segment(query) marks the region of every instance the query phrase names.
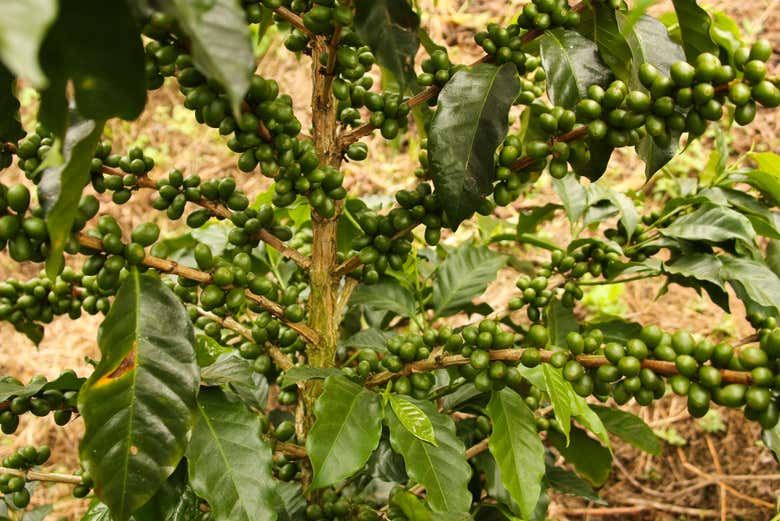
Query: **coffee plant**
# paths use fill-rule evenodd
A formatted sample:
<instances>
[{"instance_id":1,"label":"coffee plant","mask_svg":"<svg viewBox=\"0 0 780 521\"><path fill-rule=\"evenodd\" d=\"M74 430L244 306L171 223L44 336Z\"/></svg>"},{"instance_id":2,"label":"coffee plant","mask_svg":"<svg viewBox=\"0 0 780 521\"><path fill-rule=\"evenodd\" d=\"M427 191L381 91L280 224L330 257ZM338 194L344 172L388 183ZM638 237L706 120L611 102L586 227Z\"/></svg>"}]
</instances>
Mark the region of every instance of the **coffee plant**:
<instances>
[{"instance_id":1,"label":"coffee plant","mask_svg":"<svg viewBox=\"0 0 780 521\"><path fill-rule=\"evenodd\" d=\"M490 24L473 36L484 55L473 64L458 64L421 29L418 8L402 0L123 0L6 0L0 20L0 168L16 165L29 182L0 184L0 244L12 260L42 269L37 278L0 282L0 317L37 343L54 317L105 314L98 336L101 358L86 379L67 369L53 381L39 376L25 383L8 374L0 382L0 427L12 435L23 415L52 416L61 427L80 416L86 427L79 449L81 468L64 475L45 471L49 447L22 447L1 461L2 519L34 519L26 510L38 480L70 483L74 497L95 496L83 520L347 521L544 520L551 489L601 502L596 490L610 475L610 433L654 455L662 449L647 424L618 407L631 401L646 407L670 392L686 397L690 415L700 418L714 405L735 408L764 429L766 444L777 447L780 406L780 156L764 151L729 162L724 132L780 104L780 81L766 72L774 50L765 39L743 44L733 21L706 11L693 0L675 0L669 27L619 0L532 0L506 26ZM756 333L733 344L613 316L586 320L576 307L589 287L653 278L696 289L728 312L730 290L743 302ZM198 123L216 130L235 157L235 172L208 178L176 169L163 172L143 148L118 149L102 136L107 120L138 118L152 89L175 84ZM711 160L686 189L657 203L598 182L615 150L632 147L645 164L648 181L688 143L701 139ZM382 204L347 193L343 164L371 159L365 138L374 133L420 156L413 184ZM300 109L274 79L257 75L253 42L273 27L284 36L284 46L312 71L311 128L303 128ZM541 176L548 175L558 201L523 209L511 223L488 216L526 197ZM148 221L129 230L105 210L155 191ZM508 304L474 303L500 272L513 271L517 289ZM41 94L36 125L23 129L15 91L20 80ZM542 223L563 213L570 222L573 238L552 240L537 231ZM274 182L266 193L248 194L238 186L244 176L265 176ZM472 241L439 241L477 223L493 224ZM162 238L157 221L183 219L191 232Z\"/></svg>"}]
</instances>

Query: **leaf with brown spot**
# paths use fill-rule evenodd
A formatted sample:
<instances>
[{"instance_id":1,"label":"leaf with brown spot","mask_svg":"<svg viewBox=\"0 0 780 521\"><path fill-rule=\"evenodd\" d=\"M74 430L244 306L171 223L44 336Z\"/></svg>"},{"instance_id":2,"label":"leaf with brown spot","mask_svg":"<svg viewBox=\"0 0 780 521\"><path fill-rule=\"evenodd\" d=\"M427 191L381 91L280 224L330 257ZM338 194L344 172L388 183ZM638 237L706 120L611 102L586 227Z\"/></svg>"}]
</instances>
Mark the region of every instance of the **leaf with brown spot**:
<instances>
[{"instance_id":1,"label":"leaf with brown spot","mask_svg":"<svg viewBox=\"0 0 780 521\"><path fill-rule=\"evenodd\" d=\"M159 279L133 271L120 289L110 311L100 329L98 339L102 356L101 360L79 394L79 410L85 421L86 431L80 447L81 462L94 478L96 495L109 507L114 521L127 521L132 513L148 501L174 470L184 454L188 435L193 423L199 382L192 325L180 301Z\"/></svg>"}]
</instances>

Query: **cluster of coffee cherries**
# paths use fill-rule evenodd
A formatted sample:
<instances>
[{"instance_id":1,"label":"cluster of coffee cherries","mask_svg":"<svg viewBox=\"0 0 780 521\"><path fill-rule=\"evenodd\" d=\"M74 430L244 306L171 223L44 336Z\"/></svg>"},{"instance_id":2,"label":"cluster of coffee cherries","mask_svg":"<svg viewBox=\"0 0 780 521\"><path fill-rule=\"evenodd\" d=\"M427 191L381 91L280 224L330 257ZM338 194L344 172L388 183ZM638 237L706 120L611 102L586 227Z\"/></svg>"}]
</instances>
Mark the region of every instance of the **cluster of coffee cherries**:
<instances>
[{"instance_id":1,"label":"cluster of coffee cherries","mask_svg":"<svg viewBox=\"0 0 780 521\"><path fill-rule=\"evenodd\" d=\"M333 489L328 489L323 492L319 502L309 502L304 513L306 521L342 521L348 519L353 519L357 521L377 521L380 519L377 513L368 505L364 503L362 497L348 496Z\"/></svg>"},{"instance_id":2,"label":"cluster of coffee cherries","mask_svg":"<svg viewBox=\"0 0 780 521\"><path fill-rule=\"evenodd\" d=\"M576 28L580 23L580 15L570 7L566 0L535 0L525 5L514 23L502 28L499 24L492 23L487 26L487 30L475 33L475 41L491 59L495 64L514 63L521 75L538 67L538 61L534 60L530 63L528 61L532 56L523 51L524 44L523 35L531 31L543 31L556 28Z\"/></svg>"},{"instance_id":3,"label":"cluster of coffee cherries","mask_svg":"<svg viewBox=\"0 0 780 521\"><path fill-rule=\"evenodd\" d=\"M7 401L3 402L4 408L0 414L0 426L4 434L13 434L18 427L20 416L29 412L35 416L44 417L51 413L56 423L61 426L68 423L77 406L78 391L73 389L64 389L57 388L56 382L47 382L46 378L39 375L30 379L28 386L35 387L29 392L21 393L17 396L10 396ZM0 380L4 383L22 387L21 381L7 375ZM75 378L73 371L67 370L61 377L67 374Z\"/></svg>"},{"instance_id":4,"label":"cluster of coffee cherries","mask_svg":"<svg viewBox=\"0 0 780 521\"><path fill-rule=\"evenodd\" d=\"M411 228L422 222L426 227L424 240L432 246L439 242L444 218L439 201L428 183L423 182L418 184L414 190L401 190L395 195L399 206L391 210L386 214L379 214L367 208L362 209L356 213L355 217L364 234L352 240L352 249L356 250L363 265L363 280L368 283L373 283L379 280L380 275L388 269L401 270L412 248Z\"/></svg>"},{"instance_id":5,"label":"cluster of coffee cherries","mask_svg":"<svg viewBox=\"0 0 780 521\"><path fill-rule=\"evenodd\" d=\"M43 464L47 462L51 455L51 451L49 447L44 445L39 447L29 446L20 447L15 452L3 459L2 465L4 468L24 471ZM26 481L24 477L8 473L0 474L0 493L4 494L13 506L20 509L27 507L31 499L29 490L26 487Z\"/></svg>"},{"instance_id":6,"label":"cluster of coffee cherries","mask_svg":"<svg viewBox=\"0 0 780 521\"><path fill-rule=\"evenodd\" d=\"M147 44L147 53L152 52L159 62L159 53L170 54L180 89L185 96L185 107L194 110L197 121L219 130L220 135L230 136L226 146L239 155L238 168L248 173L259 169L264 176L275 179L277 183L274 204L281 207L294 203L299 195L308 197L313 207L324 217L335 216L335 201L345 198L346 193L341 185L343 174L319 167L319 159L310 140L300 140L301 123L295 116L290 95L280 95L277 82L253 75L239 115L234 114L224 88L215 81L210 80L195 67L190 56L181 46L181 42L172 32L175 28L165 24L165 17L151 17L148 26L158 22L163 25L152 27L146 34L154 40Z\"/></svg>"},{"instance_id":7,"label":"cluster of coffee cherries","mask_svg":"<svg viewBox=\"0 0 780 521\"><path fill-rule=\"evenodd\" d=\"M37 124L35 132L28 134L24 140L19 143L16 152L18 159L17 166L24 172L26 177L36 183L39 175L37 171L43 160L51 149L54 143L54 138L50 132L40 124Z\"/></svg>"},{"instance_id":8,"label":"cluster of coffee cherries","mask_svg":"<svg viewBox=\"0 0 780 521\"><path fill-rule=\"evenodd\" d=\"M0 184L0 250L7 248L12 259L18 262L30 261L40 262L45 259L48 240L48 234L41 207L30 208L31 198L29 190L24 184L18 184L7 186Z\"/></svg>"}]
</instances>

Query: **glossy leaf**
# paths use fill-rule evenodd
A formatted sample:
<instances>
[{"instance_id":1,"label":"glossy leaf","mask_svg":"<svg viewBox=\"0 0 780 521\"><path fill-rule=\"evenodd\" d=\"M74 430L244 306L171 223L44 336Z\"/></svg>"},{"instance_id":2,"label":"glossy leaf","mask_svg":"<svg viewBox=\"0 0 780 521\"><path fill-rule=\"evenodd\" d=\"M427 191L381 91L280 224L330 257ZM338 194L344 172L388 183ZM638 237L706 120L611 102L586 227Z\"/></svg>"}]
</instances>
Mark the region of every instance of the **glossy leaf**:
<instances>
[{"instance_id":1,"label":"glossy leaf","mask_svg":"<svg viewBox=\"0 0 780 521\"><path fill-rule=\"evenodd\" d=\"M549 364L542 364L542 372L546 384L546 388L553 406L555 416L568 442L571 425L572 405L571 401L570 384L562 377L561 370L553 367Z\"/></svg>"},{"instance_id":2,"label":"glossy leaf","mask_svg":"<svg viewBox=\"0 0 780 521\"><path fill-rule=\"evenodd\" d=\"M193 521L201 515L200 508L200 500L189 485L187 479L187 466L183 461L174 472L151 499L142 507L133 514L133 521Z\"/></svg>"},{"instance_id":3,"label":"glossy leaf","mask_svg":"<svg viewBox=\"0 0 780 521\"><path fill-rule=\"evenodd\" d=\"M390 430L390 441L392 449L403 456L409 476L426 488L428 504L434 512L450 512L455 513L468 512L471 502L471 493L467 487L472 471L465 458L465 448L462 441L456 436L455 425L449 416L439 413L431 403L414 401L430 419L433 425L438 446L434 446L417 438L408 431L394 414L389 414L387 418Z\"/></svg>"},{"instance_id":4,"label":"glossy leaf","mask_svg":"<svg viewBox=\"0 0 780 521\"><path fill-rule=\"evenodd\" d=\"M541 223L551 219L555 216L556 211L560 209L560 205L553 203L548 203L542 206L534 207L520 210L518 217L518 222L516 230L518 235L526 233L535 233Z\"/></svg>"},{"instance_id":5,"label":"glossy leaf","mask_svg":"<svg viewBox=\"0 0 780 521\"><path fill-rule=\"evenodd\" d=\"M325 381L322 393L317 400L315 407L316 420L306 440L307 453L311 462L314 474L311 486L317 489L338 483L362 468L378 445L382 429L382 411L379 396L343 376L330 376Z\"/></svg>"},{"instance_id":6,"label":"glossy leaf","mask_svg":"<svg viewBox=\"0 0 780 521\"><path fill-rule=\"evenodd\" d=\"M686 58L690 62L694 62L699 54L707 52L717 55L719 50L717 45L712 39L710 35L711 25L711 19L708 13L698 4L696 0L673 0L674 9L676 13Z\"/></svg>"},{"instance_id":7,"label":"glossy leaf","mask_svg":"<svg viewBox=\"0 0 780 521\"><path fill-rule=\"evenodd\" d=\"M439 197L447 202L445 210L451 226L455 227L475 211L483 197L491 191L495 175L494 156L496 149L506 136L508 125L508 114L519 88L515 67L511 64L496 66L489 64L479 64L470 69L457 72L439 93L438 107L431 124L428 149L431 175Z\"/></svg>"},{"instance_id":8,"label":"glossy leaf","mask_svg":"<svg viewBox=\"0 0 780 521\"><path fill-rule=\"evenodd\" d=\"M710 35L713 41L717 43L722 49L724 49L729 57L733 58L734 53L742 46L742 39L739 27L733 19L721 11L711 11L711 24Z\"/></svg>"},{"instance_id":9,"label":"glossy leaf","mask_svg":"<svg viewBox=\"0 0 780 521\"><path fill-rule=\"evenodd\" d=\"M662 448L660 443L650 427L639 417L628 412L615 408L596 405L589 406L599 417L609 432L617 436L630 444L643 451L653 455L660 455Z\"/></svg>"},{"instance_id":10,"label":"glossy leaf","mask_svg":"<svg viewBox=\"0 0 780 521\"><path fill-rule=\"evenodd\" d=\"M282 378L281 387L285 388L294 385L299 382L307 381L315 379L323 380L331 376L335 376L343 374L338 368L301 367L293 367L285 372Z\"/></svg>"},{"instance_id":11,"label":"glossy leaf","mask_svg":"<svg viewBox=\"0 0 780 521\"><path fill-rule=\"evenodd\" d=\"M571 222L577 222L582 216L588 204L587 193L585 189L580 182L576 175L570 173L561 179L553 179L553 188L561 201L568 217Z\"/></svg>"},{"instance_id":12,"label":"glossy leaf","mask_svg":"<svg viewBox=\"0 0 780 521\"><path fill-rule=\"evenodd\" d=\"M172 291L158 279L133 270L122 285L100 330L98 340L102 358L80 392L78 408L85 422L86 430L80 445L81 463L94 478L96 495L110 507L112 515L117 521L126 521L132 512L149 500L175 469L186 447L198 390L198 369L195 359L193 330L187 312Z\"/></svg>"},{"instance_id":13,"label":"glossy leaf","mask_svg":"<svg viewBox=\"0 0 780 521\"><path fill-rule=\"evenodd\" d=\"M582 498L597 504L605 505L608 503L599 496L593 488L591 484L581 478L575 473L563 468L549 465L546 468L545 476L551 487L558 492Z\"/></svg>"},{"instance_id":14,"label":"glossy leaf","mask_svg":"<svg viewBox=\"0 0 780 521\"><path fill-rule=\"evenodd\" d=\"M694 278L698 281L705 281L714 284L725 290L724 282L721 276L722 263L718 257L712 254L696 253L686 253L672 262L664 263L663 268L665 272L686 277Z\"/></svg>"},{"instance_id":15,"label":"glossy leaf","mask_svg":"<svg viewBox=\"0 0 780 521\"><path fill-rule=\"evenodd\" d=\"M89 508L81 518L81 521L113 521L108 506L96 499L94 499L90 504Z\"/></svg>"},{"instance_id":16,"label":"glossy leaf","mask_svg":"<svg viewBox=\"0 0 780 521\"><path fill-rule=\"evenodd\" d=\"M355 29L363 40L372 50L376 57L379 64L390 72L400 87L400 92L405 92L405 85L407 77L413 71L414 59L420 43L418 36L420 21L418 16L405 1L387 0L355 0Z\"/></svg>"},{"instance_id":17,"label":"glossy leaf","mask_svg":"<svg viewBox=\"0 0 780 521\"><path fill-rule=\"evenodd\" d=\"M267 379L262 375L254 371L251 362L234 352L222 355L212 364L201 370L201 380L203 385L220 385L227 386L239 396L244 403L257 410L264 410L267 404L269 387Z\"/></svg>"},{"instance_id":18,"label":"glossy leaf","mask_svg":"<svg viewBox=\"0 0 780 521\"><path fill-rule=\"evenodd\" d=\"M601 486L607 479L611 471L612 455L609 450L593 439L589 437L585 431L574 426L571 430L570 442L567 446L565 437L553 430L548 431L548 439L568 463L572 464L579 474L596 486Z\"/></svg>"},{"instance_id":19,"label":"glossy leaf","mask_svg":"<svg viewBox=\"0 0 780 521\"><path fill-rule=\"evenodd\" d=\"M489 439L489 449L498 464L502 482L519 506L525 517L531 517L538 501L541 490L541 483L545 473L544 456L544 447L537 432L534 415L524 401L515 391L507 388L493 392L487 407L487 413L493 423L493 431Z\"/></svg>"},{"instance_id":20,"label":"glossy leaf","mask_svg":"<svg viewBox=\"0 0 780 521\"><path fill-rule=\"evenodd\" d=\"M54 0L4 0L3 5L3 15L0 19L0 61L17 76L23 78L36 88L42 88L46 85L47 79L39 64L38 55L42 43L49 28L55 19L58 11L58 2Z\"/></svg>"},{"instance_id":21,"label":"glossy leaf","mask_svg":"<svg viewBox=\"0 0 780 521\"><path fill-rule=\"evenodd\" d=\"M627 43L618 26L615 9L604 3L598 2L591 2L581 14L581 22L577 29L584 36L597 44L601 59L611 70L616 78L628 83L630 79L632 55Z\"/></svg>"},{"instance_id":22,"label":"glossy leaf","mask_svg":"<svg viewBox=\"0 0 780 521\"><path fill-rule=\"evenodd\" d=\"M762 431L762 440L765 445L771 450L776 460L780 462L780 423L771 429L765 430Z\"/></svg>"},{"instance_id":23,"label":"glossy leaf","mask_svg":"<svg viewBox=\"0 0 780 521\"><path fill-rule=\"evenodd\" d=\"M375 284L361 284L353 293L350 300L351 305L363 305L374 310L391 311L399 315L409 317L413 316L416 312L416 305L414 297L408 289L395 279L386 278Z\"/></svg>"},{"instance_id":24,"label":"glossy leaf","mask_svg":"<svg viewBox=\"0 0 780 521\"><path fill-rule=\"evenodd\" d=\"M495 279L499 270L505 265L507 258L483 246L476 246L468 244L459 247L449 255L436 271L433 284L433 303L436 317L448 316L458 313L462 308L484 292L488 284Z\"/></svg>"},{"instance_id":25,"label":"glossy leaf","mask_svg":"<svg viewBox=\"0 0 780 521\"><path fill-rule=\"evenodd\" d=\"M174 16L191 42L193 60L197 68L207 76L219 82L225 88L235 113L249 88L250 79L255 67L254 56L250 32L246 22L246 15L237 0L214 0L206 2L200 2L189 0L164 0L163 4L168 12Z\"/></svg>"},{"instance_id":26,"label":"glossy leaf","mask_svg":"<svg viewBox=\"0 0 780 521\"><path fill-rule=\"evenodd\" d=\"M70 118L70 126L67 130L62 148L63 155L60 163L47 165L43 172L38 188L38 194L45 216L50 242L46 271L49 277L53 279L61 270L64 264L63 253L66 241L70 238L73 224L78 212L78 205L84 187L90 180L89 167L103 130L104 122L81 118L79 114L72 110Z\"/></svg>"},{"instance_id":27,"label":"glossy leaf","mask_svg":"<svg viewBox=\"0 0 780 521\"><path fill-rule=\"evenodd\" d=\"M286 482L276 481L274 487L276 492L275 497L275 510L278 515L278 521L300 521L304 518L304 514L307 504L306 499L302 492L300 484L293 482Z\"/></svg>"},{"instance_id":28,"label":"glossy leaf","mask_svg":"<svg viewBox=\"0 0 780 521\"><path fill-rule=\"evenodd\" d=\"M665 26L653 17L644 15L637 20L635 24L630 24L625 14L618 14L618 24L625 36L632 54L633 60L632 87L644 89L638 79L638 70L640 66L646 63L653 65L665 76L669 76L669 71L672 63L686 59L681 47L671 39ZM679 134L672 136L671 144L666 147L659 147L650 136L644 137L636 148L638 154L646 163L646 175L648 179L674 157L678 147Z\"/></svg>"},{"instance_id":29,"label":"glossy leaf","mask_svg":"<svg viewBox=\"0 0 780 521\"><path fill-rule=\"evenodd\" d=\"M606 85L611 77L611 71L601 61L598 48L596 44L579 33L571 30L555 30L547 31L539 40L542 65L547 75L547 93L553 103L564 108L573 109L578 102L587 96L587 88L592 85Z\"/></svg>"},{"instance_id":30,"label":"glossy leaf","mask_svg":"<svg viewBox=\"0 0 780 521\"><path fill-rule=\"evenodd\" d=\"M16 87L16 82L12 74L0 63L0 142L15 142L24 137L25 133L21 125L19 111L20 105L15 95Z\"/></svg>"},{"instance_id":31,"label":"glossy leaf","mask_svg":"<svg viewBox=\"0 0 780 521\"><path fill-rule=\"evenodd\" d=\"M376 350L380 352L386 351L386 345L388 340L393 336L392 332L388 332L375 328L369 328L360 331L345 339L340 341L340 345L345 348L364 349L366 348Z\"/></svg>"},{"instance_id":32,"label":"glossy leaf","mask_svg":"<svg viewBox=\"0 0 780 521\"><path fill-rule=\"evenodd\" d=\"M257 416L250 412L241 402L230 402L222 391L214 388L202 390L198 398L196 419L187 453L187 459L190 483L196 494L206 500L211 508L215 521L274 521L278 518L274 508L276 499L271 471L272 463L272 450L260 439L260 424Z\"/></svg>"},{"instance_id":33,"label":"glossy leaf","mask_svg":"<svg viewBox=\"0 0 780 521\"><path fill-rule=\"evenodd\" d=\"M555 346L566 347L565 338L571 332L578 332L579 326L575 316L574 317L573 309L563 306L560 300L554 299L544 310L551 345Z\"/></svg>"},{"instance_id":34,"label":"glossy leaf","mask_svg":"<svg viewBox=\"0 0 780 521\"><path fill-rule=\"evenodd\" d=\"M721 273L722 277L730 283L740 299L747 303L751 302L767 308L774 308L776 313L780 310L780 279L767 265L762 262L745 258L739 258L722 256L723 266Z\"/></svg>"},{"instance_id":35,"label":"glossy leaf","mask_svg":"<svg viewBox=\"0 0 780 521\"><path fill-rule=\"evenodd\" d=\"M76 105L80 113L87 119L103 120L115 117L132 120L140 114L146 103L146 91L144 51L138 26L127 2L105 2L101 0L82 0L62 9L47 37L41 51L41 62L50 80L49 86L43 94L41 105L41 114L47 127L60 137L64 134L67 121L63 112L66 87L68 80L72 82Z\"/></svg>"},{"instance_id":36,"label":"glossy leaf","mask_svg":"<svg viewBox=\"0 0 780 521\"><path fill-rule=\"evenodd\" d=\"M404 397L392 394L388 398L393 412L404 427L412 434L419 439L435 446L437 446L434 430L431 421L419 407Z\"/></svg>"},{"instance_id":37,"label":"glossy leaf","mask_svg":"<svg viewBox=\"0 0 780 521\"><path fill-rule=\"evenodd\" d=\"M693 212L677 219L668 226L659 230L662 235L672 238L713 243L720 243L730 240L738 240L748 245L753 244L755 233L749 220L740 213L728 208L709 204L705 204Z\"/></svg>"}]
</instances>

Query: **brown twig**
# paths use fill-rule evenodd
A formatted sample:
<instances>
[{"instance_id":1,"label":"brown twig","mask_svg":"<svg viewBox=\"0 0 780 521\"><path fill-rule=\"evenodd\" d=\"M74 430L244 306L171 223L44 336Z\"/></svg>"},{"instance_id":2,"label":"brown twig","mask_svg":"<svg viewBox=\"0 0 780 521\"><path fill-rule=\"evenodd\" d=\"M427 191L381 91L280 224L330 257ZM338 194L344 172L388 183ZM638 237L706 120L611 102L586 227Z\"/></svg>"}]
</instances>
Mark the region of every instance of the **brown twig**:
<instances>
[{"instance_id":1,"label":"brown twig","mask_svg":"<svg viewBox=\"0 0 780 521\"><path fill-rule=\"evenodd\" d=\"M75 485L82 484L82 477L78 475L54 473L48 473L31 470L22 470L3 467L0 467L0 474L7 474L21 477L28 481L39 481L63 483Z\"/></svg>"},{"instance_id":2,"label":"brown twig","mask_svg":"<svg viewBox=\"0 0 780 521\"><path fill-rule=\"evenodd\" d=\"M282 241L265 229L261 229L253 237L260 240L275 249L283 256L291 260L304 270L308 270L311 264L311 259L292 248L288 246ZM202 197L191 202L207 210L214 216L218 218L230 220L233 214L233 212L225 206ZM137 186L141 188L157 190L157 181L145 175L137 177ZM124 172L105 166L101 168L103 174L118 176L125 176Z\"/></svg>"},{"instance_id":3,"label":"brown twig","mask_svg":"<svg viewBox=\"0 0 780 521\"><path fill-rule=\"evenodd\" d=\"M314 34L307 28L305 26L301 17L296 14L285 7L282 6L275 9L276 14L282 18L290 23L300 31L308 38L314 37Z\"/></svg>"},{"instance_id":4,"label":"brown twig","mask_svg":"<svg viewBox=\"0 0 780 521\"><path fill-rule=\"evenodd\" d=\"M173 274L203 284L212 283L212 274L185 266L170 260L147 255L141 263L163 273ZM245 291L246 297L266 309L289 327L297 332L309 343L316 344L319 340L318 333L303 322L293 322L286 318L282 306L264 297ZM79 232L77 239L82 246L97 251L103 251L103 245L101 240Z\"/></svg>"},{"instance_id":5,"label":"brown twig","mask_svg":"<svg viewBox=\"0 0 780 521\"><path fill-rule=\"evenodd\" d=\"M302 459L307 457L307 453L305 447L286 442L276 441L274 444L274 452L288 456L298 459Z\"/></svg>"},{"instance_id":6,"label":"brown twig","mask_svg":"<svg viewBox=\"0 0 780 521\"><path fill-rule=\"evenodd\" d=\"M378 373L368 378L365 382L367 386L376 386L400 376L407 376L413 373L430 371L436 369L465 365L470 363L470 359L461 355L452 355L442 356L438 354L423 360L407 364L401 371L395 373L388 371ZM656 373L667 375L673 375L678 373L675 363L660 360L646 359L641 362L641 367L650 369ZM521 358L526 349L504 349L489 352L492 361L501 361L518 362ZM751 372L721 369L720 371L723 382L748 384L752 381ZM611 364L606 357L601 355L579 355L574 358L585 367L593 368ZM553 355L554 351L541 350L540 354L542 362L548 362Z\"/></svg>"}]
</instances>

